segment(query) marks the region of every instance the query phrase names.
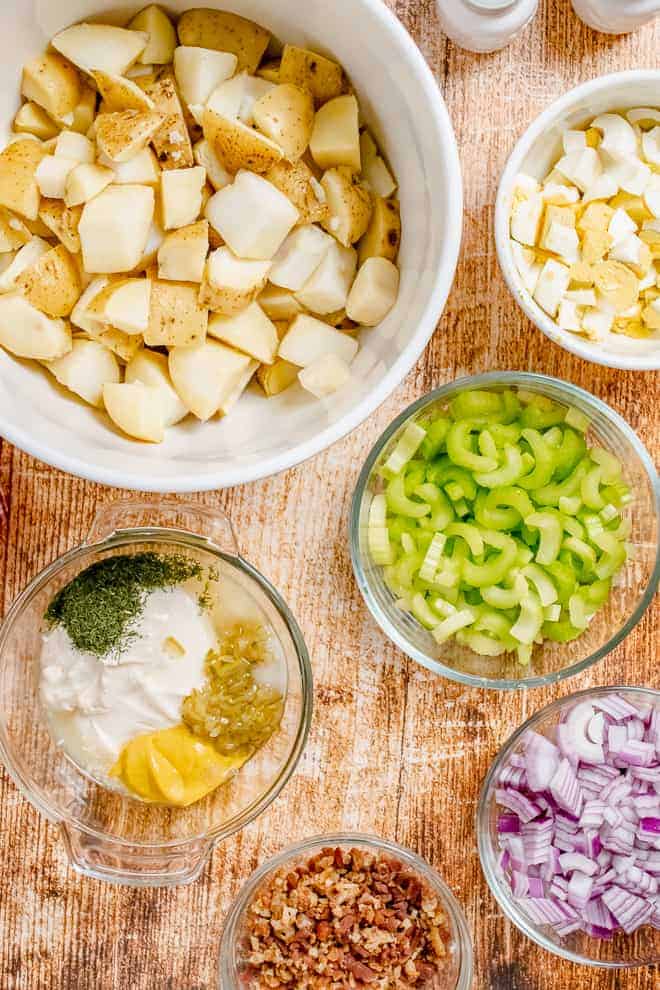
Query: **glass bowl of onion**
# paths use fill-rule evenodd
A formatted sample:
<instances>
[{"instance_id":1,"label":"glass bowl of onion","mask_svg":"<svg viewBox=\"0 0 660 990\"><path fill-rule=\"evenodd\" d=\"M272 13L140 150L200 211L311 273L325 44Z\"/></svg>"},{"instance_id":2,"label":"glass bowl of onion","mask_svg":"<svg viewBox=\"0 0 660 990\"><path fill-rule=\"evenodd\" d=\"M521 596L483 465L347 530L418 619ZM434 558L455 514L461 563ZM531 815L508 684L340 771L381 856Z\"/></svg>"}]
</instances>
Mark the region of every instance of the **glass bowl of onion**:
<instances>
[{"instance_id":1,"label":"glass bowl of onion","mask_svg":"<svg viewBox=\"0 0 660 990\"><path fill-rule=\"evenodd\" d=\"M604 657L632 630L652 600L660 573L660 486L653 461L629 424L601 400L574 385L542 375L520 372L495 372L459 379L435 390L405 409L381 436L366 459L354 493L350 526L351 555L357 582L369 610L388 637L410 657L437 674L476 688L515 689L552 684L582 671Z\"/></svg>"},{"instance_id":2,"label":"glass bowl of onion","mask_svg":"<svg viewBox=\"0 0 660 990\"><path fill-rule=\"evenodd\" d=\"M478 846L482 868L492 892L505 914L523 933L545 949L575 963L613 969L646 966L660 963L660 691L631 687L611 687L585 690L556 701L530 717L502 747L482 786L477 813Z\"/></svg>"}]
</instances>

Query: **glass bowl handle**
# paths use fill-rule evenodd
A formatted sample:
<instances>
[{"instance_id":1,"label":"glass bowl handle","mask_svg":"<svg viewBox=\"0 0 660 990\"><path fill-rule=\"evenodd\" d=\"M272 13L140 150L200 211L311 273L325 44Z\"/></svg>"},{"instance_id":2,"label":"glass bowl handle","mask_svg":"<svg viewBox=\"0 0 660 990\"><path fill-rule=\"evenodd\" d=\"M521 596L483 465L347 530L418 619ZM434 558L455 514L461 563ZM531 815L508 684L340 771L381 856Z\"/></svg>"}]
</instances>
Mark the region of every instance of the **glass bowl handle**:
<instances>
[{"instance_id":1,"label":"glass bowl handle","mask_svg":"<svg viewBox=\"0 0 660 990\"><path fill-rule=\"evenodd\" d=\"M207 863L215 843L207 838L164 846L142 846L91 834L67 822L62 822L60 827L69 860L76 871L91 878L137 887L155 887L170 886L190 883L196 880Z\"/></svg>"},{"instance_id":2,"label":"glass bowl handle","mask_svg":"<svg viewBox=\"0 0 660 990\"><path fill-rule=\"evenodd\" d=\"M88 544L99 543L121 531L161 527L183 530L202 537L218 549L233 556L240 556L240 549L235 531L230 519L222 510L192 501L165 497L119 499L104 503L98 507L86 540Z\"/></svg>"}]
</instances>

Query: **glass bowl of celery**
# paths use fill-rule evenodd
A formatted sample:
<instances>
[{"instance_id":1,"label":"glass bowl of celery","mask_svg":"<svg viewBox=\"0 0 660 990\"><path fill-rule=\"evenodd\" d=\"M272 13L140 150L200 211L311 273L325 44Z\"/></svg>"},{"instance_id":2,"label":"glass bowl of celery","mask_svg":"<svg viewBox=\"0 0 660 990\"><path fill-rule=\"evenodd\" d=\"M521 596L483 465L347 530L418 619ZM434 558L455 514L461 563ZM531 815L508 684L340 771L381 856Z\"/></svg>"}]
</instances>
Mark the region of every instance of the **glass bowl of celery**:
<instances>
[{"instance_id":1,"label":"glass bowl of celery","mask_svg":"<svg viewBox=\"0 0 660 990\"><path fill-rule=\"evenodd\" d=\"M387 636L409 656L434 672L471 686L510 689L550 684L580 672L609 653L637 624L653 597L660 573L660 482L650 456L630 426L608 405L575 385L545 376L520 372L496 372L459 379L436 390L409 406L384 432L366 459L353 498L349 530L354 573L368 608Z\"/></svg>"}]
</instances>

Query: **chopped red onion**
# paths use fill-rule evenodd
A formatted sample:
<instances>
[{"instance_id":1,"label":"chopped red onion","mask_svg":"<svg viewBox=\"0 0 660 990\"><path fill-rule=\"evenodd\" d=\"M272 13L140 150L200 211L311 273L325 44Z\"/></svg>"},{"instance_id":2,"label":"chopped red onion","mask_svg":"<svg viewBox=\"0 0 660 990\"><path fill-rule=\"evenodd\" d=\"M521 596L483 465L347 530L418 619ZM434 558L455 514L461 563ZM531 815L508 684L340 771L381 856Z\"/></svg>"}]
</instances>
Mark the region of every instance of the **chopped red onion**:
<instances>
[{"instance_id":1,"label":"chopped red onion","mask_svg":"<svg viewBox=\"0 0 660 990\"><path fill-rule=\"evenodd\" d=\"M521 827L520 821L517 815L512 813L510 814L503 814L499 816L497 826L498 831L502 834L512 833L516 834L520 833Z\"/></svg>"},{"instance_id":2,"label":"chopped red onion","mask_svg":"<svg viewBox=\"0 0 660 990\"><path fill-rule=\"evenodd\" d=\"M563 759L551 781L549 788L552 795L559 806L579 818L583 804L583 797L581 789L573 768L567 759Z\"/></svg>"},{"instance_id":3,"label":"chopped red onion","mask_svg":"<svg viewBox=\"0 0 660 990\"><path fill-rule=\"evenodd\" d=\"M529 731L524 739L527 779L530 789L534 791L543 791L548 787L556 772L560 762L560 753L556 746L545 737L537 733Z\"/></svg>"},{"instance_id":4,"label":"chopped red onion","mask_svg":"<svg viewBox=\"0 0 660 990\"><path fill-rule=\"evenodd\" d=\"M564 873L568 873L572 871L580 871L590 877L598 872L598 864L594 861L579 853L566 853L560 856L560 864Z\"/></svg>"}]
</instances>

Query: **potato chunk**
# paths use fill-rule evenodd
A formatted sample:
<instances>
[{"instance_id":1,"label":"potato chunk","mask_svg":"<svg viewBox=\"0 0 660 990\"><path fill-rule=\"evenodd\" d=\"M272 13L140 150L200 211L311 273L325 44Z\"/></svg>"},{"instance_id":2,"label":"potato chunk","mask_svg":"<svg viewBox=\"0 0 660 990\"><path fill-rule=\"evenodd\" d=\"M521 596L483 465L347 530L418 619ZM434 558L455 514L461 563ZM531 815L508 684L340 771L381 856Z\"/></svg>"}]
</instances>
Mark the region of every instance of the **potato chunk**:
<instances>
[{"instance_id":1,"label":"potato chunk","mask_svg":"<svg viewBox=\"0 0 660 990\"><path fill-rule=\"evenodd\" d=\"M162 124L153 136L152 143L162 169L190 167L194 164L192 146L182 107L176 87L173 72L167 68L155 82L148 86L147 91L154 103L156 111L164 115Z\"/></svg>"},{"instance_id":2,"label":"potato chunk","mask_svg":"<svg viewBox=\"0 0 660 990\"><path fill-rule=\"evenodd\" d=\"M167 280L202 283L209 245L209 226L207 220L201 220L195 223L182 227L167 234L158 251L159 279Z\"/></svg>"},{"instance_id":3,"label":"potato chunk","mask_svg":"<svg viewBox=\"0 0 660 990\"><path fill-rule=\"evenodd\" d=\"M23 69L21 92L26 99L33 101L54 117L60 117L73 112L81 97L81 79L74 66L59 54L51 52L46 52L27 63Z\"/></svg>"},{"instance_id":4,"label":"potato chunk","mask_svg":"<svg viewBox=\"0 0 660 990\"><path fill-rule=\"evenodd\" d=\"M50 250L50 244L36 235L19 249L9 264L0 275L0 292L7 292L12 290L16 287L16 283L21 274L36 264L40 257Z\"/></svg>"},{"instance_id":5,"label":"potato chunk","mask_svg":"<svg viewBox=\"0 0 660 990\"><path fill-rule=\"evenodd\" d=\"M353 360L358 349L358 343L354 338L331 327L327 323L302 313L293 322L280 343L278 352L280 357L300 367L305 367L331 354L340 358L348 364Z\"/></svg>"},{"instance_id":6,"label":"potato chunk","mask_svg":"<svg viewBox=\"0 0 660 990\"><path fill-rule=\"evenodd\" d=\"M328 216L328 209L324 190L315 177L308 165L303 161L289 162L282 160L276 164L265 174L265 178L283 192L299 211L300 215L299 222L307 224L321 222Z\"/></svg>"},{"instance_id":7,"label":"potato chunk","mask_svg":"<svg viewBox=\"0 0 660 990\"><path fill-rule=\"evenodd\" d=\"M232 182L233 176L226 170L218 157L206 139L202 139L194 145L193 152L195 162L206 170L207 179L216 191L224 187Z\"/></svg>"},{"instance_id":8,"label":"potato chunk","mask_svg":"<svg viewBox=\"0 0 660 990\"><path fill-rule=\"evenodd\" d=\"M95 197L114 180L114 171L101 165L83 163L75 165L67 174L64 185L64 201L67 207L74 207L82 205Z\"/></svg>"},{"instance_id":9,"label":"potato chunk","mask_svg":"<svg viewBox=\"0 0 660 990\"><path fill-rule=\"evenodd\" d=\"M147 45L139 57L139 62L148 65L163 65L171 62L177 41L175 28L167 14L159 6L152 4L138 12L128 24L128 29L146 33L148 37Z\"/></svg>"},{"instance_id":10,"label":"potato chunk","mask_svg":"<svg viewBox=\"0 0 660 990\"><path fill-rule=\"evenodd\" d=\"M223 316L215 313L209 318L208 334L249 355L262 363L269 364L275 360L278 348L278 334L274 325L257 303L253 302L242 311L232 316Z\"/></svg>"},{"instance_id":11,"label":"potato chunk","mask_svg":"<svg viewBox=\"0 0 660 990\"><path fill-rule=\"evenodd\" d=\"M346 81L342 67L333 61L312 51L287 44L283 49L278 78L280 83L291 83L309 91L318 106L339 96L343 92Z\"/></svg>"},{"instance_id":12,"label":"potato chunk","mask_svg":"<svg viewBox=\"0 0 660 990\"><path fill-rule=\"evenodd\" d=\"M164 354L142 348L138 351L125 368L125 382L130 383L139 382L159 389L163 403L165 425L170 426L176 424L188 414L188 409L179 397L175 390L171 380L168 364L168 359Z\"/></svg>"},{"instance_id":13,"label":"potato chunk","mask_svg":"<svg viewBox=\"0 0 660 990\"><path fill-rule=\"evenodd\" d=\"M266 283L271 266L271 261L254 261L237 258L228 247L223 246L209 254L204 279L200 291L200 302L215 312L230 316L238 312L254 300Z\"/></svg>"},{"instance_id":14,"label":"potato chunk","mask_svg":"<svg viewBox=\"0 0 660 990\"><path fill-rule=\"evenodd\" d=\"M358 244L359 260L361 266L369 257L382 257L394 262L399 252L401 233L401 223L398 202L377 197L374 200L371 220L367 231Z\"/></svg>"},{"instance_id":15,"label":"potato chunk","mask_svg":"<svg viewBox=\"0 0 660 990\"><path fill-rule=\"evenodd\" d=\"M175 347L200 343L205 339L208 321L208 309L197 300L199 287L195 284L161 280L154 277L151 289L151 302L148 328L144 336L145 343L149 346L162 346Z\"/></svg>"},{"instance_id":16,"label":"potato chunk","mask_svg":"<svg viewBox=\"0 0 660 990\"><path fill-rule=\"evenodd\" d=\"M23 138L13 142L0 153L0 205L31 221L38 219L40 192L35 175L37 168L45 154L40 142L31 138Z\"/></svg>"},{"instance_id":17,"label":"potato chunk","mask_svg":"<svg viewBox=\"0 0 660 990\"><path fill-rule=\"evenodd\" d=\"M329 215L323 222L323 227L333 235L343 246L348 247L360 239L365 233L369 225L373 209L372 198L367 190L359 184L347 166L335 167L325 172L321 180L321 184L326 195Z\"/></svg>"},{"instance_id":18,"label":"potato chunk","mask_svg":"<svg viewBox=\"0 0 660 990\"><path fill-rule=\"evenodd\" d=\"M288 236L275 256L269 278L274 285L296 291L301 289L321 263L333 242L331 237L314 225L297 226Z\"/></svg>"},{"instance_id":19,"label":"potato chunk","mask_svg":"<svg viewBox=\"0 0 660 990\"><path fill-rule=\"evenodd\" d=\"M111 419L124 433L133 438L148 442L161 443L165 434L165 411L163 397L159 388L136 382L131 383L106 383L103 387L103 401L107 412Z\"/></svg>"},{"instance_id":20,"label":"potato chunk","mask_svg":"<svg viewBox=\"0 0 660 990\"><path fill-rule=\"evenodd\" d=\"M41 204L39 212L39 217L43 222L71 253L76 254L80 251L81 246L78 231L78 227L82 213L82 206L67 207L62 200L48 200L44 199Z\"/></svg>"},{"instance_id":21,"label":"potato chunk","mask_svg":"<svg viewBox=\"0 0 660 990\"><path fill-rule=\"evenodd\" d=\"M96 139L99 151L113 162L127 162L147 146L162 125L163 117L159 112L127 110L121 112L99 114L96 119Z\"/></svg>"},{"instance_id":22,"label":"potato chunk","mask_svg":"<svg viewBox=\"0 0 660 990\"><path fill-rule=\"evenodd\" d=\"M29 101L24 103L14 117L12 126L14 131L18 133L29 133L44 141L56 137L59 132L59 128L50 115L40 106L35 102Z\"/></svg>"},{"instance_id":23,"label":"potato chunk","mask_svg":"<svg viewBox=\"0 0 660 990\"><path fill-rule=\"evenodd\" d=\"M242 169L246 169L260 173L265 172L284 156L281 148L272 141L238 120L223 117L207 107L204 111L202 121L204 136L229 172L235 173Z\"/></svg>"},{"instance_id":24,"label":"potato chunk","mask_svg":"<svg viewBox=\"0 0 660 990\"><path fill-rule=\"evenodd\" d=\"M292 161L299 159L308 147L314 124L314 105L310 93L291 84L285 83L275 87L254 103L252 111L254 123L258 130L277 144L282 150L286 159Z\"/></svg>"},{"instance_id":25,"label":"potato chunk","mask_svg":"<svg viewBox=\"0 0 660 990\"><path fill-rule=\"evenodd\" d=\"M197 219L200 213L202 205L202 191L206 178L205 169L199 166L195 166L191 168L166 170L161 173L161 203L163 226L165 230L173 229L189 225Z\"/></svg>"},{"instance_id":26,"label":"potato chunk","mask_svg":"<svg viewBox=\"0 0 660 990\"><path fill-rule=\"evenodd\" d=\"M58 33L51 41L52 46L70 61L85 71L100 70L111 74L122 75L137 59L144 50L149 39L146 33L103 24L91 23L79 23L71 26Z\"/></svg>"},{"instance_id":27,"label":"potato chunk","mask_svg":"<svg viewBox=\"0 0 660 990\"><path fill-rule=\"evenodd\" d=\"M12 216L6 209L0 207L0 253L15 251L31 240L32 234L24 223L16 217Z\"/></svg>"},{"instance_id":28,"label":"potato chunk","mask_svg":"<svg viewBox=\"0 0 660 990\"><path fill-rule=\"evenodd\" d=\"M72 344L70 328L63 319L51 319L34 306L19 293L0 294L0 345L18 357L49 361L62 356L70 351Z\"/></svg>"},{"instance_id":29,"label":"potato chunk","mask_svg":"<svg viewBox=\"0 0 660 990\"><path fill-rule=\"evenodd\" d=\"M67 177L77 164L76 160L46 155L40 162L35 172L35 176L41 195L48 198L60 199L64 197Z\"/></svg>"},{"instance_id":30,"label":"potato chunk","mask_svg":"<svg viewBox=\"0 0 660 990\"><path fill-rule=\"evenodd\" d=\"M68 316L82 293L82 288L79 270L72 256L63 245L58 245L42 254L35 263L23 272L16 281L16 287L32 305L53 318Z\"/></svg>"},{"instance_id":31,"label":"potato chunk","mask_svg":"<svg viewBox=\"0 0 660 990\"><path fill-rule=\"evenodd\" d=\"M348 364L334 352L322 356L301 370L298 375L298 380L303 388L318 398L327 397L346 385L350 378L351 373Z\"/></svg>"},{"instance_id":32,"label":"potato chunk","mask_svg":"<svg viewBox=\"0 0 660 990\"><path fill-rule=\"evenodd\" d=\"M212 49L192 46L179 46L174 53L174 73L182 98L189 104L205 104L215 88L234 74L237 66L237 57L233 54Z\"/></svg>"},{"instance_id":33,"label":"potato chunk","mask_svg":"<svg viewBox=\"0 0 660 990\"><path fill-rule=\"evenodd\" d=\"M241 171L236 176L234 182L214 194L207 204L205 214L210 223L234 252L241 258L263 260L271 259L299 218L298 211L284 194L263 178L248 171Z\"/></svg>"},{"instance_id":34,"label":"potato chunk","mask_svg":"<svg viewBox=\"0 0 660 990\"><path fill-rule=\"evenodd\" d=\"M278 395L296 382L298 378L299 367L287 361L277 358L272 365L263 365L257 370L256 377L266 396L271 397Z\"/></svg>"},{"instance_id":35,"label":"potato chunk","mask_svg":"<svg viewBox=\"0 0 660 990\"><path fill-rule=\"evenodd\" d=\"M147 278L130 278L111 281L93 298L88 308L88 315L104 324L108 324L130 335L146 333L149 325L150 309L151 281Z\"/></svg>"},{"instance_id":36,"label":"potato chunk","mask_svg":"<svg viewBox=\"0 0 660 990\"><path fill-rule=\"evenodd\" d=\"M293 292L274 285L268 284L259 295L257 300L264 311L274 322L282 321L289 322L302 312L303 308L296 298Z\"/></svg>"},{"instance_id":37,"label":"potato chunk","mask_svg":"<svg viewBox=\"0 0 660 990\"><path fill-rule=\"evenodd\" d=\"M96 341L74 338L69 353L48 363L48 369L59 383L95 407L103 407L103 386L107 383L118 383L121 378L119 362L111 350Z\"/></svg>"},{"instance_id":38,"label":"potato chunk","mask_svg":"<svg viewBox=\"0 0 660 990\"><path fill-rule=\"evenodd\" d=\"M324 170L337 166L347 166L354 172L360 172L361 164L358 103L353 94L335 98L324 104L316 113L313 130L310 140L310 150L313 158L317 165Z\"/></svg>"},{"instance_id":39,"label":"potato chunk","mask_svg":"<svg viewBox=\"0 0 660 990\"><path fill-rule=\"evenodd\" d=\"M360 267L348 297L346 311L349 318L362 325L375 326L384 319L396 302L399 285L399 272L396 266L387 259L374 257L369 259Z\"/></svg>"},{"instance_id":40,"label":"potato chunk","mask_svg":"<svg viewBox=\"0 0 660 990\"><path fill-rule=\"evenodd\" d=\"M104 156L100 156L99 164L112 169L114 176L112 181L118 184L136 184L157 186L160 182L161 171L153 151L147 147L125 162L113 162Z\"/></svg>"},{"instance_id":41,"label":"potato chunk","mask_svg":"<svg viewBox=\"0 0 660 990\"><path fill-rule=\"evenodd\" d=\"M258 66L269 42L270 33L259 25L236 14L223 11L200 8L185 11L181 16L177 26L179 39L182 45L196 46L201 45L223 52L230 52L237 57L239 69L254 73Z\"/></svg>"},{"instance_id":42,"label":"potato chunk","mask_svg":"<svg viewBox=\"0 0 660 990\"><path fill-rule=\"evenodd\" d=\"M85 268L91 274L109 274L131 271L141 260L152 222L155 202L153 189L143 186L133 185L117 186L111 185L85 204L79 226L79 232Z\"/></svg>"},{"instance_id":43,"label":"potato chunk","mask_svg":"<svg viewBox=\"0 0 660 990\"><path fill-rule=\"evenodd\" d=\"M154 109L154 101L135 82L122 76L108 73L96 69L92 74L104 103L104 112L110 113L131 110L146 112Z\"/></svg>"},{"instance_id":44,"label":"potato chunk","mask_svg":"<svg viewBox=\"0 0 660 990\"><path fill-rule=\"evenodd\" d=\"M257 363L247 355L238 352L214 339L189 347L175 347L169 353L169 370L175 389L184 403L197 418L203 421L208 420L230 400L234 391L243 382L246 372L256 368Z\"/></svg>"},{"instance_id":45,"label":"potato chunk","mask_svg":"<svg viewBox=\"0 0 660 990\"><path fill-rule=\"evenodd\" d=\"M58 136L55 144L54 155L57 158L71 159L79 163L93 163L95 160L95 148L91 141L83 135L71 130L62 130Z\"/></svg>"},{"instance_id":46,"label":"potato chunk","mask_svg":"<svg viewBox=\"0 0 660 990\"><path fill-rule=\"evenodd\" d=\"M317 314L326 315L344 308L357 266L357 256L354 249L341 246L338 242L334 242L317 268L302 288L295 294L298 301L306 308Z\"/></svg>"}]
</instances>

